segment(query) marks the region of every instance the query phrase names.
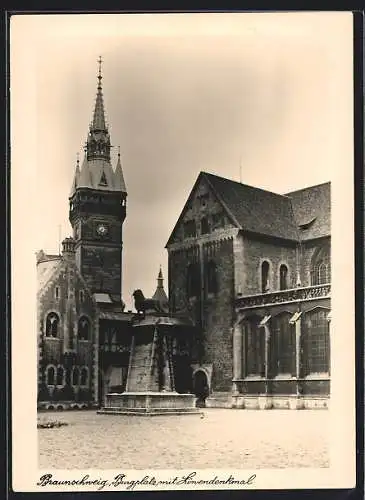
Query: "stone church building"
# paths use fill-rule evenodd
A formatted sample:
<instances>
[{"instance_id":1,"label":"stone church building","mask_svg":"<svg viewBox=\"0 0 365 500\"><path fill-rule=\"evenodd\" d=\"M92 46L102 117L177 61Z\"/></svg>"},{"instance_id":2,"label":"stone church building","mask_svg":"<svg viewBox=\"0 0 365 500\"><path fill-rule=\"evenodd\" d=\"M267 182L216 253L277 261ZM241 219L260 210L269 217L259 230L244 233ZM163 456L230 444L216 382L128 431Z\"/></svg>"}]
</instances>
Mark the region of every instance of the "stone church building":
<instances>
[{"instance_id":1,"label":"stone church building","mask_svg":"<svg viewBox=\"0 0 365 500\"><path fill-rule=\"evenodd\" d=\"M247 408L277 408L326 407L330 391L330 330L331 252L330 183L323 184L280 195L201 171L166 245L168 253L168 297L164 289L162 271L158 274L156 291L153 297L168 308L166 320L177 326L179 340L173 351L176 391L195 393L199 401L208 406ZM127 214L127 192L119 154L115 168L111 163L111 142L104 111L101 70L99 65L97 93L92 123L89 128L82 165L77 161L69 199L69 218L74 235L62 241L62 255L48 255L42 250L37 253L38 407L48 409L84 408L102 406L106 392L124 392L126 385L134 313L126 310L121 295L122 285L123 223Z\"/></svg>"}]
</instances>

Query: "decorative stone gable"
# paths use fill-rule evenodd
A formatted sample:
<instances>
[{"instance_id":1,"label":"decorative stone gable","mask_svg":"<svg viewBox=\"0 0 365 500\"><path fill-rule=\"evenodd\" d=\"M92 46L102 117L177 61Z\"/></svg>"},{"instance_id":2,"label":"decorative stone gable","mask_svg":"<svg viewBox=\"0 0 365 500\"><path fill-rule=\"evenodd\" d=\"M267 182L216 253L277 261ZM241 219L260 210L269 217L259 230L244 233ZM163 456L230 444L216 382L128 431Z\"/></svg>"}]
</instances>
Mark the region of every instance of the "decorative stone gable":
<instances>
[{"instance_id":1,"label":"decorative stone gable","mask_svg":"<svg viewBox=\"0 0 365 500\"><path fill-rule=\"evenodd\" d=\"M169 241L168 246L175 243L188 243L197 238L218 239L222 232L235 227L229 214L205 178L201 176L191 193L178 222Z\"/></svg>"}]
</instances>

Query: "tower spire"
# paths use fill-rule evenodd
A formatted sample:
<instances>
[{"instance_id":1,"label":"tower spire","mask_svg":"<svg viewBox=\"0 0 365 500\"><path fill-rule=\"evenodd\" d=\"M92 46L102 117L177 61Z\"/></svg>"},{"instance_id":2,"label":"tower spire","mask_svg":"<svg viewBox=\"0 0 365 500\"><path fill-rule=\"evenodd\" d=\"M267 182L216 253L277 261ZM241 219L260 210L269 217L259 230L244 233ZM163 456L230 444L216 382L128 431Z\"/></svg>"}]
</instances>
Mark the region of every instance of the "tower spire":
<instances>
[{"instance_id":1,"label":"tower spire","mask_svg":"<svg viewBox=\"0 0 365 500\"><path fill-rule=\"evenodd\" d=\"M96 98L92 121L90 125L86 147L87 155L87 159L90 160L99 158L110 162L110 150L111 146L110 141L110 137L107 126L105 116L104 102L102 88L102 59L100 55L98 62L98 75L97 77L98 81Z\"/></svg>"},{"instance_id":2,"label":"tower spire","mask_svg":"<svg viewBox=\"0 0 365 500\"><path fill-rule=\"evenodd\" d=\"M97 93L94 111L93 117L92 128L95 131L107 131L106 123L105 118L104 106L102 88L102 69L101 71L102 60L101 55L98 60L98 80Z\"/></svg>"}]
</instances>

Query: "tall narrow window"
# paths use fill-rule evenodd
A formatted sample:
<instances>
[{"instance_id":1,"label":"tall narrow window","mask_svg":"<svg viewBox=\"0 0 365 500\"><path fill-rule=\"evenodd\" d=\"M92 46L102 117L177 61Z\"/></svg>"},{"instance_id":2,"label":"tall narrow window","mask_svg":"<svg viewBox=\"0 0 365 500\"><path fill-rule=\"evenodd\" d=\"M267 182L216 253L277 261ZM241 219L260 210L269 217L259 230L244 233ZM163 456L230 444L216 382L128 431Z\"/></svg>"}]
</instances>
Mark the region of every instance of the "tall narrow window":
<instances>
[{"instance_id":1,"label":"tall narrow window","mask_svg":"<svg viewBox=\"0 0 365 500\"><path fill-rule=\"evenodd\" d=\"M265 338L264 329L259 327L260 318L254 316L248 319L243 323L244 329L245 361L245 375L253 375L264 376L265 372Z\"/></svg>"},{"instance_id":2,"label":"tall narrow window","mask_svg":"<svg viewBox=\"0 0 365 500\"><path fill-rule=\"evenodd\" d=\"M78 385L79 383L79 371L78 367L74 367L73 369L72 378L72 384L74 385Z\"/></svg>"},{"instance_id":3,"label":"tall narrow window","mask_svg":"<svg viewBox=\"0 0 365 500\"><path fill-rule=\"evenodd\" d=\"M47 385L54 385L55 383L55 371L54 367L50 366L47 370Z\"/></svg>"},{"instance_id":4,"label":"tall narrow window","mask_svg":"<svg viewBox=\"0 0 365 500\"><path fill-rule=\"evenodd\" d=\"M217 275L217 267L214 261L210 260L206 265L206 285L207 293L210 294L216 294L218 290Z\"/></svg>"},{"instance_id":5,"label":"tall narrow window","mask_svg":"<svg viewBox=\"0 0 365 500\"><path fill-rule=\"evenodd\" d=\"M59 366L57 369L57 385L63 385L64 383L64 371L63 367Z\"/></svg>"},{"instance_id":6,"label":"tall narrow window","mask_svg":"<svg viewBox=\"0 0 365 500\"><path fill-rule=\"evenodd\" d=\"M80 289L79 296L80 303L83 303L84 301L84 292L85 291L81 290Z\"/></svg>"},{"instance_id":7,"label":"tall narrow window","mask_svg":"<svg viewBox=\"0 0 365 500\"><path fill-rule=\"evenodd\" d=\"M194 264L190 264L187 269L187 294L188 298L199 296L200 292L200 271L199 264L195 263Z\"/></svg>"},{"instance_id":8,"label":"tall narrow window","mask_svg":"<svg viewBox=\"0 0 365 500\"><path fill-rule=\"evenodd\" d=\"M329 323L327 319L329 310L318 308L305 314L302 323L304 328L302 334L304 360L306 376L312 373L329 373L330 348L329 329Z\"/></svg>"},{"instance_id":9,"label":"tall narrow window","mask_svg":"<svg viewBox=\"0 0 365 500\"><path fill-rule=\"evenodd\" d=\"M86 317L82 317L79 319L78 328L78 338L81 340L89 340L90 331L90 327L88 319Z\"/></svg>"},{"instance_id":10,"label":"tall narrow window","mask_svg":"<svg viewBox=\"0 0 365 500\"><path fill-rule=\"evenodd\" d=\"M280 275L280 290L286 290L288 287L288 269L286 265L282 264L280 267L279 273Z\"/></svg>"},{"instance_id":11,"label":"tall narrow window","mask_svg":"<svg viewBox=\"0 0 365 500\"><path fill-rule=\"evenodd\" d=\"M208 219L207 217L203 217L201 220L201 234L206 234L210 232L210 228Z\"/></svg>"},{"instance_id":12,"label":"tall narrow window","mask_svg":"<svg viewBox=\"0 0 365 500\"><path fill-rule=\"evenodd\" d=\"M52 312L53 313L48 314L46 321L46 336L49 337L57 337L58 335L59 322L59 318L57 314Z\"/></svg>"},{"instance_id":13,"label":"tall narrow window","mask_svg":"<svg viewBox=\"0 0 365 500\"><path fill-rule=\"evenodd\" d=\"M330 253L330 249L329 245L325 245L317 250L314 255L312 259L311 266L311 285L317 285L326 284L331 282L331 272Z\"/></svg>"},{"instance_id":14,"label":"tall narrow window","mask_svg":"<svg viewBox=\"0 0 365 500\"><path fill-rule=\"evenodd\" d=\"M55 299L58 300L60 296L59 292L59 288L57 285L55 288Z\"/></svg>"},{"instance_id":15,"label":"tall narrow window","mask_svg":"<svg viewBox=\"0 0 365 500\"><path fill-rule=\"evenodd\" d=\"M263 261L261 267L261 283L262 293L264 293L268 291L270 287L269 284L269 271L270 267L268 262L267 261Z\"/></svg>"},{"instance_id":16,"label":"tall narrow window","mask_svg":"<svg viewBox=\"0 0 365 500\"><path fill-rule=\"evenodd\" d=\"M271 347L271 369L272 375L284 374L288 374L292 375L295 374L295 325L291 325L289 322L292 314L288 312L285 312L273 317L271 321L272 327L270 349Z\"/></svg>"},{"instance_id":17,"label":"tall narrow window","mask_svg":"<svg viewBox=\"0 0 365 500\"><path fill-rule=\"evenodd\" d=\"M87 385L88 381L88 371L86 367L84 367L81 369L80 384L80 385L84 385L83 386Z\"/></svg>"}]
</instances>

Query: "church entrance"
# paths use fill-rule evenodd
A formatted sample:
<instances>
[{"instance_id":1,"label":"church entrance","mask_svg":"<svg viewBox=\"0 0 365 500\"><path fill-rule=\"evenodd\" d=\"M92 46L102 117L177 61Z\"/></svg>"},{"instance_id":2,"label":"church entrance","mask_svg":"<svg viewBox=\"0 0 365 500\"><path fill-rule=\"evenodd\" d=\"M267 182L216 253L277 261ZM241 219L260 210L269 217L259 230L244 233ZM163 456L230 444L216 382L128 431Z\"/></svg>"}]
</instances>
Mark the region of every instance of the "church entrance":
<instances>
[{"instance_id":1,"label":"church entrance","mask_svg":"<svg viewBox=\"0 0 365 500\"><path fill-rule=\"evenodd\" d=\"M205 370L198 369L193 376L193 391L197 398L196 407L205 407L205 401L209 394L209 387L208 380Z\"/></svg>"}]
</instances>

